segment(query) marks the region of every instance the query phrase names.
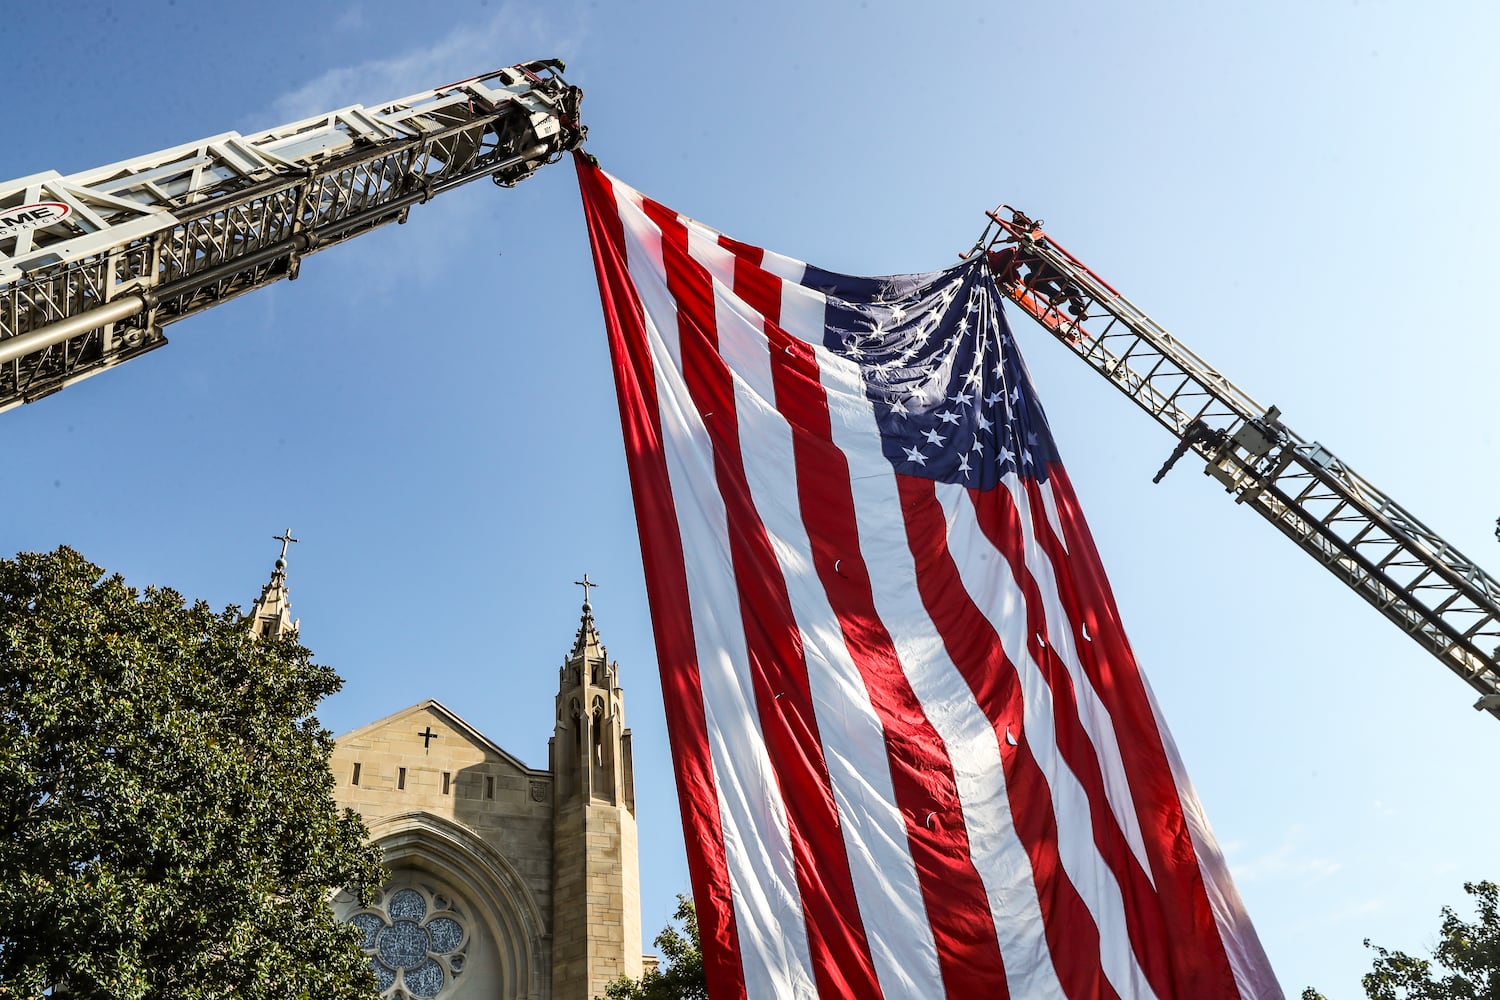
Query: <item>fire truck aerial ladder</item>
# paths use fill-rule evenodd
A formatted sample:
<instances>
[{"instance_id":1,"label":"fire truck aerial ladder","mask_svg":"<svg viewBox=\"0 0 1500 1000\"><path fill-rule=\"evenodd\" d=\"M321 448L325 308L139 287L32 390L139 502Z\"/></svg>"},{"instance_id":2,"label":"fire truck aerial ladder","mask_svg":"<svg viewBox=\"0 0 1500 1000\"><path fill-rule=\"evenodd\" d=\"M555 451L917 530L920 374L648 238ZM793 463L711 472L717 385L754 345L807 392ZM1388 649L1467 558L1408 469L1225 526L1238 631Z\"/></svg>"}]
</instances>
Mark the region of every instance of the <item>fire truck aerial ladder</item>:
<instances>
[{"instance_id":1,"label":"fire truck aerial ladder","mask_svg":"<svg viewBox=\"0 0 1500 1000\"><path fill-rule=\"evenodd\" d=\"M0 411L34 399L165 344L164 326L246 292L297 274L301 258L391 222L405 222L410 206L485 175L508 187L580 144L586 132L579 122L580 90L562 81L560 60L542 60L504 69L373 108L353 106L248 136L232 132L66 177L51 171L0 184Z\"/></svg>"},{"instance_id":2,"label":"fire truck aerial ladder","mask_svg":"<svg viewBox=\"0 0 1500 1000\"><path fill-rule=\"evenodd\" d=\"M391 222L404 222L411 205L485 175L508 187L582 143L581 92L561 79L561 61L547 60L514 66L373 108L353 106L248 136L232 132L64 178L53 170L0 185L0 411L38 398L164 344L166 325L298 272L301 258ZM1500 584L1318 443L1306 441L1173 337L1018 211L1001 205L973 250L986 254L1006 296L1179 439L1159 477L1189 450L1207 461L1206 470L1242 503L1261 514L1480 693L1475 707L1500 718Z\"/></svg>"},{"instance_id":3,"label":"fire truck aerial ladder","mask_svg":"<svg viewBox=\"0 0 1500 1000\"><path fill-rule=\"evenodd\" d=\"M984 252L1004 294L1073 353L1175 435L1179 442L1156 478L1158 483L1176 461L1191 451L1207 462L1205 470L1241 503L1260 514L1474 688L1481 695L1473 707L1500 716L1500 583L1320 444L1306 440L1286 426L1275 407L1263 407L1171 335L1053 239L1027 215L1004 204L988 214L990 222L972 252Z\"/></svg>"}]
</instances>

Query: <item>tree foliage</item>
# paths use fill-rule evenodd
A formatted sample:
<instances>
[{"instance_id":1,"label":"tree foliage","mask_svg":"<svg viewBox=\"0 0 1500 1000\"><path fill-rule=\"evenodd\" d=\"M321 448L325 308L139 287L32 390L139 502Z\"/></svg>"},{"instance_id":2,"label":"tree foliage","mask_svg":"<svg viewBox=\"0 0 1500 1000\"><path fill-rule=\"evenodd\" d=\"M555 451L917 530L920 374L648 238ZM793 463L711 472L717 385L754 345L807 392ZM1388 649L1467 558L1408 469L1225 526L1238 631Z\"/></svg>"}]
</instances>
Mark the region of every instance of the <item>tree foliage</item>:
<instances>
[{"instance_id":1,"label":"tree foliage","mask_svg":"<svg viewBox=\"0 0 1500 1000\"><path fill-rule=\"evenodd\" d=\"M1372 969L1361 981L1368 1000L1495 1000L1500 997L1500 886L1487 882L1465 883L1464 890L1475 899L1478 914L1473 922L1462 919L1452 907L1444 907L1440 937L1430 960L1373 945L1368 939L1363 943L1377 954ZM1322 995L1310 989L1303 992L1303 1000L1323 1000Z\"/></svg>"},{"instance_id":2,"label":"tree foliage","mask_svg":"<svg viewBox=\"0 0 1500 1000\"><path fill-rule=\"evenodd\" d=\"M674 919L683 926L681 932L669 924L654 940L663 962L657 969L648 971L639 981L623 977L610 985L605 995L606 1000L704 1000L708 998L698 926L693 901L679 894Z\"/></svg>"},{"instance_id":3,"label":"tree foliage","mask_svg":"<svg viewBox=\"0 0 1500 1000\"><path fill-rule=\"evenodd\" d=\"M0 996L34 997L54 988L79 998L372 998L375 982L353 929L336 924L327 900L330 887L378 886L383 874L359 817L335 806L327 763L333 740L310 713L341 681L293 639L254 639L234 607L215 614L203 601L190 605L169 589L134 590L67 548L0 561Z\"/></svg>"}]
</instances>

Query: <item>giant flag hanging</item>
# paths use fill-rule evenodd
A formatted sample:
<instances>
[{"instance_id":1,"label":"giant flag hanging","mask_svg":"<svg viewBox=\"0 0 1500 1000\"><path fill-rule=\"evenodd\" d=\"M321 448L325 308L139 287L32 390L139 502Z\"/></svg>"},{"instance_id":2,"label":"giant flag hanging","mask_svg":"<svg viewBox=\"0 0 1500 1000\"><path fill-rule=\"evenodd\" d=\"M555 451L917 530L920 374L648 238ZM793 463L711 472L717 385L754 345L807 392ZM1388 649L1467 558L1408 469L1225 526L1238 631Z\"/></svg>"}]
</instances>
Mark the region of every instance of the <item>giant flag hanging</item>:
<instances>
[{"instance_id":1,"label":"giant flag hanging","mask_svg":"<svg viewBox=\"0 0 1500 1000\"><path fill-rule=\"evenodd\" d=\"M727 238L644 197L579 156L578 170L609 336L709 985L715 1000L803 998L1121 998L1280 998L1281 994L1125 637L1101 565L984 264L979 258L944 271L874 279L839 275Z\"/></svg>"}]
</instances>

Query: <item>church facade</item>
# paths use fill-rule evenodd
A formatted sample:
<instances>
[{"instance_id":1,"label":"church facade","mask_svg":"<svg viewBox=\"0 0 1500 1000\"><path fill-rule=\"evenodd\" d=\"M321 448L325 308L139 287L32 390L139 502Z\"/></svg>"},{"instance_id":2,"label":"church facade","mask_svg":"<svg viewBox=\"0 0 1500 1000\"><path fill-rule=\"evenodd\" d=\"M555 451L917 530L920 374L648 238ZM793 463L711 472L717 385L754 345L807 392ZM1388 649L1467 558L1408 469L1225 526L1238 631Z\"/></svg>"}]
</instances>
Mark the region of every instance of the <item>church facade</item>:
<instances>
[{"instance_id":1,"label":"church facade","mask_svg":"<svg viewBox=\"0 0 1500 1000\"><path fill-rule=\"evenodd\" d=\"M617 664L608 660L586 598L574 643L559 671L555 726L546 769L530 768L443 704L427 699L340 737L331 758L338 803L360 812L391 876L368 906L344 892L333 899L338 918L358 926L384 997L463 1000L594 1000L619 976L640 977L643 967L631 733L626 727ZM289 628L284 555L256 607L253 627L263 634Z\"/></svg>"}]
</instances>

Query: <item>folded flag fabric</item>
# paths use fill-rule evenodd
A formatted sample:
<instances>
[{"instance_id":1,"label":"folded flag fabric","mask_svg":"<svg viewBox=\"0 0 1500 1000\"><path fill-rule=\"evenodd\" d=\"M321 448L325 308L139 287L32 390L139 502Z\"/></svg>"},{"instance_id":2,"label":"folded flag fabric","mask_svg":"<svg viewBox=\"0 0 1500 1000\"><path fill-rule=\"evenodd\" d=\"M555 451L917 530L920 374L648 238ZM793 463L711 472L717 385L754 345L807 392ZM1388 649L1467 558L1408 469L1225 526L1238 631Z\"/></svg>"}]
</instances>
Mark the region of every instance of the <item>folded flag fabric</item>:
<instances>
[{"instance_id":1,"label":"folded flag fabric","mask_svg":"<svg viewBox=\"0 0 1500 1000\"><path fill-rule=\"evenodd\" d=\"M1278 998L1282 996L1127 640L1091 538L982 258L936 272L876 278L842 276L729 238L650 200L579 156L577 166L611 349L710 994L716 998Z\"/></svg>"}]
</instances>

